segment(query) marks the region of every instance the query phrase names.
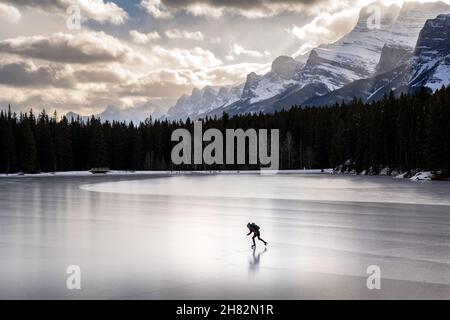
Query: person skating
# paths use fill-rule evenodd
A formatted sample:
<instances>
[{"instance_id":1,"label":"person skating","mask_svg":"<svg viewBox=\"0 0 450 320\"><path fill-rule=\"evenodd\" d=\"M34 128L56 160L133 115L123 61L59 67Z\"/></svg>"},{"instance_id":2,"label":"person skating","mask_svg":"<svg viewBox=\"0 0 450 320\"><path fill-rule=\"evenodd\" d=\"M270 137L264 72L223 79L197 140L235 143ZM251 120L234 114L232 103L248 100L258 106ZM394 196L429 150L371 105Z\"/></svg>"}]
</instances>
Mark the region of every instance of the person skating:
<instances>
[{"instance_id":1,"label":"person skating","mask_svg":"<svg viewBox=\"0 0 450 320\"><path fill-rule=\"evenodd\" d=\"M261 241L267 246L267 242L260 237L260 227L255 224L256 223L250 223L250 221L247 225L249 232L247 235L247 236L253 233L253 238L252 236L253 244L251 248L255 248L256 246L255 239L256 237Z\"/></svg>"}]
</instances>

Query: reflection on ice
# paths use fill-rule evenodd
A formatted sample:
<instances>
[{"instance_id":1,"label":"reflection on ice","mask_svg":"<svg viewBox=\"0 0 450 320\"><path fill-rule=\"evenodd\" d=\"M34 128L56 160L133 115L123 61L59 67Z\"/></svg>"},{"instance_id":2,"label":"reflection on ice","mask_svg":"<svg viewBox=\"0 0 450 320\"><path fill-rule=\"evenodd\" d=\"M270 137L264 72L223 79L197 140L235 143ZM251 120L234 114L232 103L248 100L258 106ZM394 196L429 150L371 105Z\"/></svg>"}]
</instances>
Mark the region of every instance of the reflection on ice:
<instances>
[{"instance_id":1,"label":"reflection on ice","mask_svg":"<svg viewBox=\"0 0 450 320\"><path fill-rule=\"evenodd\" d=\"M258 271L261 257L266 251L267 253L267 248L265 248L261 251L260 249L257 253L257 249L253 247L252 252L252 256L250 260L249 267L249 268L250 273L255 273Z\"/></svg>"}]
</instances>

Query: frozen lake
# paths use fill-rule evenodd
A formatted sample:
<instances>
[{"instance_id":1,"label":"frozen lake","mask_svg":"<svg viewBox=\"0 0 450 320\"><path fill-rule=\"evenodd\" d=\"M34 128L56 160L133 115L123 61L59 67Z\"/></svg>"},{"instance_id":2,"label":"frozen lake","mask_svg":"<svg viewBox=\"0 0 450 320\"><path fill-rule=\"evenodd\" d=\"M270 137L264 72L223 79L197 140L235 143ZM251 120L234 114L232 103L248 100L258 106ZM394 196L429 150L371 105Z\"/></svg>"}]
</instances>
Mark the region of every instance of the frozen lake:
<instances>
[{"instance_id":1,"label":"frozen lake","mask_svg":"<svg viewBox=\"0 0 450 320\"><path fill-rule=\"evenodd\" d=\"M287 175L263 176L241 175L154 177L117 177L111 176L87 177L9 178L0 180L0 299L30 298L61 299L305 299L361 298L450 299L450 182L413 182L389 178L321 175ZM67 290L66 285L66 269L70 264L81 267L81 290ZM246 236L249 220L261 226L261 237L269 242L267 249L259 242L255 251L251 250L251 238ZM371 265L379 266L381 271L381 290L367 290L367 267Z\"/></svg>"}]
</instances>

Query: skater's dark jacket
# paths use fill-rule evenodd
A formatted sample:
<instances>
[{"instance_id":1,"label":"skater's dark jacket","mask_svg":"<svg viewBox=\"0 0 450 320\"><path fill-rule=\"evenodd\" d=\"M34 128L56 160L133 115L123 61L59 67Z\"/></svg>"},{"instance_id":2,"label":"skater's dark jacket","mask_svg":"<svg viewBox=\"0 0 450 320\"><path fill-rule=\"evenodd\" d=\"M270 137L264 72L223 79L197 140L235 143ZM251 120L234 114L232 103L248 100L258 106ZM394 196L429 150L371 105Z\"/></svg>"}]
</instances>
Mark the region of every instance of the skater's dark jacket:
<instances>
[{"instance_id":1,"label":"skater's dark jacket","mask_svg":"<svg viewBox=\"0 0 450 320\"><path fill-rule=\"evenodd\" d=\"M253 232L256 236L260 235L260 233L258 229L256 228L255 228L254 224L248 223L247 226L250 231L247 235L249 235Z\"/></svg>"}]
</instances>

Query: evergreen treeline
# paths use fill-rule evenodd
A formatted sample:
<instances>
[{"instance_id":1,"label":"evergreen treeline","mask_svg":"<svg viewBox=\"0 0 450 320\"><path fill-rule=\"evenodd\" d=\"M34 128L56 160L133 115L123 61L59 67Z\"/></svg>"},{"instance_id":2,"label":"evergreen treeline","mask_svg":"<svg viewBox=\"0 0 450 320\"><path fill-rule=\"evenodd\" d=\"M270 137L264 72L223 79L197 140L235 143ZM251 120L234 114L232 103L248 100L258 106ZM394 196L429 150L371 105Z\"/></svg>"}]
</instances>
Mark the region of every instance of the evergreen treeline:
<instances>
[{"instance_id":1,"label":"evergreen treeline","mask_svg":"<svg viewBox=\"0 0 450 320\"><path fill-rule=\"evenodd\" d=\"M356 100L351 103L321 108L300 108L295 106L289 110L269 115L245 115L229 118L226 114L220 119L205 119L203 129L216 128L223 131L227 128L280 129L280 160L282 169L309 168L329 168L348 163L357 171L368 170L376 171L386 166L404 171L411 169L443 170L448 173L450 169L450 87L440 90L432 95L424 91L414 95L405 95L395 98L392 94L381 101L368 105ZM98 119L92 118L86 122L64 118L57 120L56 114L50 116L44 111L36 116L33 112L16 114L10 110L0 112L0 173L10 173L20 171L33 173L41 171L46 172L76 170L87 170L94 167L108 167L112 169L131 170L232 169L228 166L214 166L198 165L174 167L170 160L171 150L175 144L170 141L172 131L180 127L192 130L194 125L189 119L183 122L153 121L149 119L138 125L115 122L101 123ZM252 167L235 165L233 169L244 169Z\"/></svg>"}]
</instances>

